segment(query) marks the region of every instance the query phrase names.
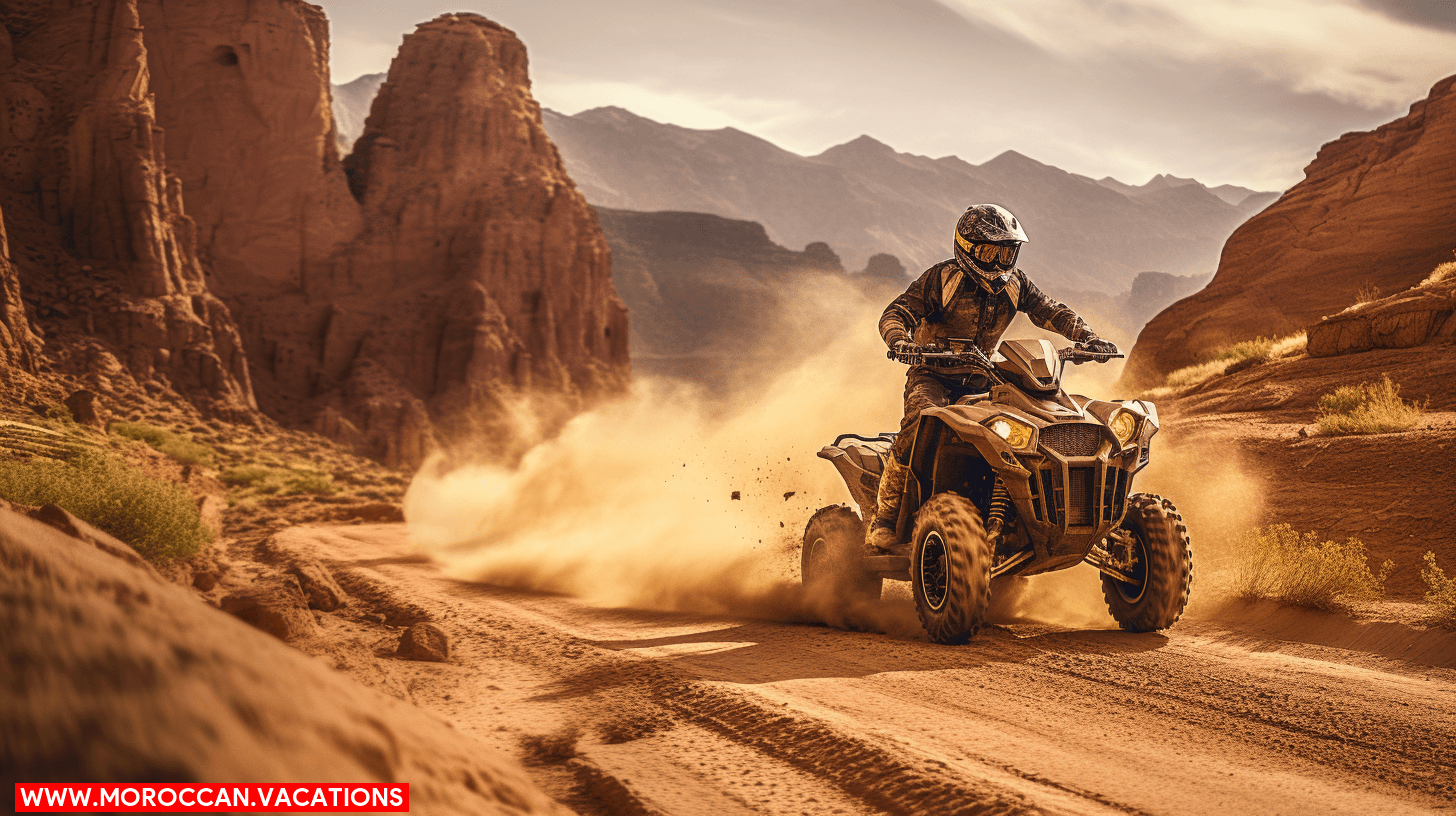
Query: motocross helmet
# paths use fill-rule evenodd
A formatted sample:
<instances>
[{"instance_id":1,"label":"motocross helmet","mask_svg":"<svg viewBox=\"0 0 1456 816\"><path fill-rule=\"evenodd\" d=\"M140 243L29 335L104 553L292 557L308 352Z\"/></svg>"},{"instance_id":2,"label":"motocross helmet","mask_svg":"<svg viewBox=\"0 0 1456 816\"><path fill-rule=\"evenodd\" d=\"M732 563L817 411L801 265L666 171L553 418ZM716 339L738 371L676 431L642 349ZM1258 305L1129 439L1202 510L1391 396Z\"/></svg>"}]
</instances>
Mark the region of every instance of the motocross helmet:
<instances>
[{"instance_id":1,"label":"motocross helmet","mask_svg":"<svg viewBox=\"0 0 1456 816\"><path fill-rule=\"evenodd\" d=\"M972 205L959 219L954 233L954 257L963 270L979 275L989 281L999 279L1014 268L1021 244L1029 240L1016 217L1005 208L995 204Z\"/></svg>"}]
</instances>

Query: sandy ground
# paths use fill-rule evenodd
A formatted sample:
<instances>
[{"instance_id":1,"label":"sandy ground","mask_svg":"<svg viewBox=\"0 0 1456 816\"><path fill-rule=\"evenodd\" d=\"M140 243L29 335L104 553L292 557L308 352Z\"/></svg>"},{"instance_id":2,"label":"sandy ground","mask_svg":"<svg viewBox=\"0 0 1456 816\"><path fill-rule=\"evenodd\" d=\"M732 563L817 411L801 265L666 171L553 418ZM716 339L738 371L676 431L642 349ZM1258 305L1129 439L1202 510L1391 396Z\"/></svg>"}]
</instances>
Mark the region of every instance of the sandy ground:
<instances>
[{"instance_id":1,"label":"sandy ground","mask_svg":"<svg viewBox=\"0 0 1456 816\"><path fill-rule=\"evenodd\" d=\"M1230 813L1429 813L1456 808L1456 638L1435 632L1419 644L1381 624L1322 626L1319 616L1258 607L1198 611L1167 633L1142 635L1025 624L994 627L965 647L941 647L918 639L909 626L896 636L780 622L599 608L565 596L526 593L453 580L412 550L401 525L291 529L287 547L326 562L358 603L396 620L428 615L453 638L450 663L415 663L388 656L398 631L362 618L326 617L319 637L296 644L361 680L444 716L464 732L524 759L534 780L561 803L581 813ZM882 618L914 622L908 594L889 591Z\"/></svg>"}]
</instances>

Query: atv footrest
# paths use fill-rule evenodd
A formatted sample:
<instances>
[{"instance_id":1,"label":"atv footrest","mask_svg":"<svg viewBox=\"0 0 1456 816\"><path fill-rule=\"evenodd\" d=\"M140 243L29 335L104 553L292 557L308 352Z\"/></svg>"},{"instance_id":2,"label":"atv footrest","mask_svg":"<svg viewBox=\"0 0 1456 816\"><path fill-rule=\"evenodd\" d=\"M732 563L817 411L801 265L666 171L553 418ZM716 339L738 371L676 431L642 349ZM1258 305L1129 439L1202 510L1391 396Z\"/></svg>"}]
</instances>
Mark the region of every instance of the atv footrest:
<instances>
[{"instance_id":1,"label":"atv footrest","mask_svg":"<svg viewBox=\"0 0 1456 816\"><path fill-rule=\"evenodd\" d=\"M909 573L910 565L910 558L905 556L884 555L882 556L869 556L864 559L864 566L867 572L881 576L904 579Z\"/></svg>"}]
</instances>

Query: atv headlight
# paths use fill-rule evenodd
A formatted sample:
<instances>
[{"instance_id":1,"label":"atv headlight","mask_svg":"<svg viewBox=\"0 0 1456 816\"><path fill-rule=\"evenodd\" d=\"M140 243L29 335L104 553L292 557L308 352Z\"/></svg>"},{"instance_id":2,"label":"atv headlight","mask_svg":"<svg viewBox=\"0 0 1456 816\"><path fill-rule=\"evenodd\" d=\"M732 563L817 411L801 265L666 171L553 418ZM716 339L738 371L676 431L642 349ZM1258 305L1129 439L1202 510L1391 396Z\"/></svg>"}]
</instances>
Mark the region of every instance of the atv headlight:
<instances>
[{"instance_id":1,"label":"atv headlight","mask_svg":"<svg viewBox=\"0 0 1456 816\"><path fill-rule=\"evenodd\" d=\"M988 421L986 425L991 431L1007 442L1009 446L1016 450L1022 451L1031 449L1034 429L1031 425L1005 416L997 416Z\"/></svg>"},{"instance_id":2,"label":"atv headlight","mask_svg":"<svg viewBox=\"0 0 1456 816\"><path fill-rule=\"evenodd\" d=\"M1109 426L1120 445L1126 446L1133 437L1137 427L1137 420L1130 412L1120 411L1109 421Z\"/></svg>"}]
</instances>

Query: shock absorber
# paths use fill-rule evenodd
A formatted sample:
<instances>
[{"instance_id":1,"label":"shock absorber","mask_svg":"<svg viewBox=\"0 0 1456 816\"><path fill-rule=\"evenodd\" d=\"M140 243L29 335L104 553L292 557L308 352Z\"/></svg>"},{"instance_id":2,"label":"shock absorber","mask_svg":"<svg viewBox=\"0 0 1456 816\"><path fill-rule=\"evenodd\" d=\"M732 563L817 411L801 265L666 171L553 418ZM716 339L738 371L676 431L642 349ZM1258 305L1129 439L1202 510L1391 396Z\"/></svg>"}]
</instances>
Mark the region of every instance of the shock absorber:
<instances>
[{"instance_id":1,"label":"shock absorber","mask_svg":"<svg viewBox=\"0 0 1456 816\"><path fill-rule=\"evenodd\" d=\"M988 509L986 529L989 538L994 539L999 536L1003 528L1007 516L1012 506L1012 501L1002 479L997 477L992 492Z\"/></svg>"}]
</instances>

